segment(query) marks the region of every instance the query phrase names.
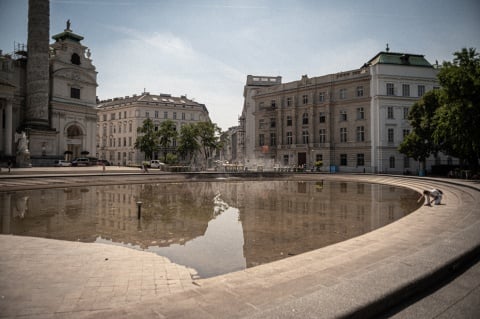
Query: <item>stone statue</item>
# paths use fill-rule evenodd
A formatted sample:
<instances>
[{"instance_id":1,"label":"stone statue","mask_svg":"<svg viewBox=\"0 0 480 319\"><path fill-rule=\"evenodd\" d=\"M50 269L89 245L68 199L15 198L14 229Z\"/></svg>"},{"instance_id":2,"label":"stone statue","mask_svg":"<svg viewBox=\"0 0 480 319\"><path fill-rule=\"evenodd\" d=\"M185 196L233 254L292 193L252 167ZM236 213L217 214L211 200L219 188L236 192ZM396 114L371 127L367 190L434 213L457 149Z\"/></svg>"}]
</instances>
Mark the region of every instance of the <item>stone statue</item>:
<instances>
[{"instance_id":1,"label":"stone statue","mask_svg":"<svg viewBox=\"0 0 480 319\"><path fill-rule=\"evenodd\" d=\"M29 153L28 146L28 139L25 132L23 131L20 133L15 133L15 138L17 145L17 154L22 154Z\"/></svg>"},{"instance_id":2,"label":"stone statue","mask_svg":"<svg viewBox=\"0 0 480 319\"><path fill-rule=\"evenodd\" d=\"M68 19L66 23L66 30L72 30L70 29L71 25L70 19Z\"/></svg>"}]
</instances>

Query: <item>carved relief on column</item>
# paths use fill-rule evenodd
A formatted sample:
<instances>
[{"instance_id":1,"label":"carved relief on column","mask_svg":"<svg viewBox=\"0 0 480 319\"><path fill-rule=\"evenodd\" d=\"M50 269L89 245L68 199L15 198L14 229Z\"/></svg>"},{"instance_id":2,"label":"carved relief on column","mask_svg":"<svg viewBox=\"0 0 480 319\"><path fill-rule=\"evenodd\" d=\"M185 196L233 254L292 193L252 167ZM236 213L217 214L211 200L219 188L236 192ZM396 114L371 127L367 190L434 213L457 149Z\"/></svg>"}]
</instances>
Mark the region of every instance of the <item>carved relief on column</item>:
<instances>
[{"instance_id":1,"label":"carved relief on column","mask_svg":"<svg viewBox=\"0 0 480 319\"><path fill-rule=\"evenodd\" d=\"M28 27L28 45L27 78L26 84L27 94L25 119L27 125L34 125L47 126L49 122L48 114L49 92L49 0L29 0Z\"/></svg>"}]
</instances>

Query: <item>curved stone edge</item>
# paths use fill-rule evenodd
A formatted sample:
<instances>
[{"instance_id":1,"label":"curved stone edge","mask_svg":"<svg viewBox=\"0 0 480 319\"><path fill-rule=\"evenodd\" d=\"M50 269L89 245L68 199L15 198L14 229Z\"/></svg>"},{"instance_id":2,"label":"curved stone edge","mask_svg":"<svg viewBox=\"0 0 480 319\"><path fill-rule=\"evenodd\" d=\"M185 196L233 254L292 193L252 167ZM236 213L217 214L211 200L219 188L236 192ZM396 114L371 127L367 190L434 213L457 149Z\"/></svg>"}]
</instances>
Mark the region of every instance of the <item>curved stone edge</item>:
<instances>
[{"instance_id":1,"label":"curved stone edge","mask_svg":"<svg viewBox=\"0 0 480 319\"><path fill-rule=\"evenodd\" d=\"M399 221L370 233L347 241L280 261L217 277L198 281L200 287L192 291L176 294L150 302L143 302L137 305L86 314L90 318L115 318L127 315L131 318L142 318L149 315L156 317L211 318L221 314L234 318L266 318L371 317L419 292L445 275L454 273L462 263L466 262L479 252L480 242L480 210L477 202L461 203L467 195L474 199L478 198L479 187L461 183L454 183L443 180L409 178L385 176L319 175L308 178L325 179L350 180L389 184L411 188L418 191L432 186L456 188L454 191L448 191L447 198L458 197L454 205L447 207L448 213L443 209L446 221L450 218L462 214L463 228L452 221L450 228L440 234L431 234L434 242L417 242L423 247L410 247L414 253L403 256L402 250L398 256L391 256L389 261L373 263L371 268L357 271L355 275L337 276L330 270L344 267L342 260L346 256L326 261L328 267L324 270L317 270L301 264L312 262L317 266L323 264L317 260L338 252L348 255L344 251L353 248L356 252L364 250L366 259L375 243L371 237L378 236L389 240L397 227L418 227L413 223L429 213L429 208L423 207ZM318 273L325 272L326 281L319 284L313 280L309 282L302 281L298 290L293 293L282 293L278 288L288 288L288 284L295 284L294 280L284 280L294 272L304 272L307 279L314 272ZM307 175L298 175L297 179L305 179ZM267 289L277 289L267 293ZM324 278L320 276L311 279ZM275 281L281 283L275 286Z\"/></svg>"}]
</instances>

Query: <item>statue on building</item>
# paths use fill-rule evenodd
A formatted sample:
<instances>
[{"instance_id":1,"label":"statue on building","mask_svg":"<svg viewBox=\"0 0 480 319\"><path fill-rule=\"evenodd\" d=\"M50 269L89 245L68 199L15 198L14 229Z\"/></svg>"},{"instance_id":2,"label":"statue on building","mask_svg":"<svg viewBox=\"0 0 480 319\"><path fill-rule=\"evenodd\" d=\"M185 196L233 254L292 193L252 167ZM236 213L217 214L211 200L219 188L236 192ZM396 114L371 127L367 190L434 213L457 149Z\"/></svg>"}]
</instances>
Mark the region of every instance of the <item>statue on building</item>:
<instances>
[{"instance_id":1,"label":"statue on building","mask_svg":"<svg viewBox=\"0 0 480 319\"><path fill-rule=\"evenodd\" d=\"M66 23L66 31L71 31L70 26L71 28L71 23L69 18Z\"/></svg>"}]
</instances>

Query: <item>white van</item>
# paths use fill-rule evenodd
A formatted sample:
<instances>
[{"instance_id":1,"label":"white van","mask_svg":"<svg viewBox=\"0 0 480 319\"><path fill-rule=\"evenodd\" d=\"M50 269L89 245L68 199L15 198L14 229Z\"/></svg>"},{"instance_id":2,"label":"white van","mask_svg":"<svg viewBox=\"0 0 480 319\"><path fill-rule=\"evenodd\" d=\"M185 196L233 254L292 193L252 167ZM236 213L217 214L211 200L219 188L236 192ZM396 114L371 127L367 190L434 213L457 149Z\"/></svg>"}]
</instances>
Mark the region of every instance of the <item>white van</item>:
<instances>
[{"instance_id":1,"label":"white van","mask_svg":"<svg viewBox=\"0 0 480 319\"><path fill-rule=\"evenodd\" d=\"M164 163L163 163L158 160L151 160L150 163L150 167L153 168L160 168L161 165L164 165Z\"/></svg>"}]
</instances>

